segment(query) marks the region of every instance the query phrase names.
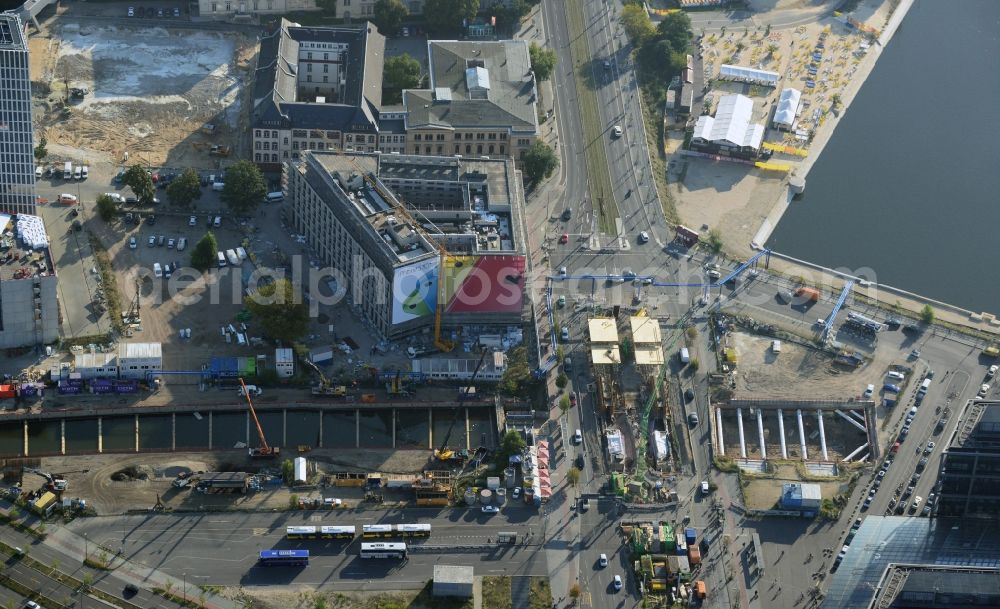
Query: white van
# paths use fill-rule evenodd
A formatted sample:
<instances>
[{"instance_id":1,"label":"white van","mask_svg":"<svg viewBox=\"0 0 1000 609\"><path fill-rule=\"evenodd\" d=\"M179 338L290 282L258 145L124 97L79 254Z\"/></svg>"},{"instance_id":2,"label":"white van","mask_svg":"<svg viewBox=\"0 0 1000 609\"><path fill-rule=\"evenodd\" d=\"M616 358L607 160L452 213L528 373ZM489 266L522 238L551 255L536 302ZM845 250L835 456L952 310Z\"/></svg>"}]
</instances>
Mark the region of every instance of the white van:
<instances>
[{"instance_id":1,"label":"white van","mask_svg":"<svg viewBox=\"0 0 1000 609\"><path fill-rule=\"evenodd\" d=\"M284 194L280 190L275 192L271 192L266 195L266 202L271 203L280 202L284 200Z\"/></svg>"},{"instance_id":2,"label":"white van","mask_svg":"<svg viewBox=\"0 0 1000 609\"><path fill-rule=\"evenodd\" d=\"M242 247L237 247L235 250L238 257L241 262L246 260L248 257L246 252L244 248Z\"/></svg>"},{"instance_id":3,"label":"white van","mask_svg":"<svg viewBox=\"0 0 1000 609\"><path fill-rule=\"evenodd\" d=\"M239 396L243 396L248 394L253 397L258 396L262 394L262 390L258 387L254 385L245 385L246 390L244 393L244 388L242 385L238 391Z\"/></svg>"},{"instance_id":4,"label":"white van","mask_svg":"<svg viewBox=\"0 0 1000 609\"><path fill-rule=\"evenodd\" d=\"M229 264L233 266L239 266L240 261L237 255L233 249L228 249L225 253L227 259Z\"/></svg>"},{"instance_id":5,"label":"white van","mask_svg":"<svg viewBox=\"0 0 1000 609\"><path fill-rule=\"evenodd\" d=\"M73 167L71 162L67 161L64 166L63 177L64 180L68 180L72 178L73 174Z\"/></svg>"},{"instance_id":6,"label":"white van","mask_svg":"<svg viewBox=\"0 0 1000 609\"><path fill-rule=\"evenodd\" d=\"M217 254L218 266L221 268L227 266L226 256L222 251L218 251Z\"/></svg>"},{"instance_id":7,"label":"white van","mask_svg":"<svg viewBox=\"0 0 1000 609\"><path fill-rule=\"evenodd\" d=\"M219 228L221 225L221 217L216 217L214 218L213 225L214 228Z\"/></svg>"},{"instance_id":8,"label":"white van","mask_svg":"<svg viewBox=\"0 0 1000 609\"><path fill-rule=\"evenodd\" d=\"M905 379L905 375L899 372L895 371L889 371L886 376L892 379L901 381Z\"/></svg>"},{"instance_id":9,"label":"white van","mask_svg":"<svg viewBox=\"0 0 1000 609\"><path fill-rule=\"evenodd\" d=\"M153 268L154 276L157 278L161 278L163 275L161 264L157 262L153 264Z\"/></svg>"},{"instance_id":10,"label":"white van","mask_svg":"<svg viewBox=\"0 0 1000 609\"><path fill-rule=\"evenodd\" d=\"M36 166L35 174L36 180L40 180L43 176L44 169L43 166L39 165L40 166Z\"/></svg>"},{"instance_id":11,"label":"white van","mask_svg":"<svg viewBox=\"0 0 1000 609\"><path fill-rule=\"evenodd\" d=\"M214 182L212 185L212 190L217 192L221 192L224 188L224 183L218 182Z\"/></svg>"},{"instance_id":12,"label":"white van","mask_svg":"<svg viewBox=\"0 0 1000 609\"><path fill-rule=\"evenodd\" d=\"M576 429L573 438L573 442L576 444L581 444L582 442L582 433L580 429Z\"/></svg>"},{"instance_id":13,"label":"white van","mask_svg":"<svg viewBox=\"0 0 1000 609\"><path fill-rule=\"evenodd\" d=\"M186 246L186 237L182 237L178 240L177 245L177 250L180 251L184 250Z\"/></svg>"},{"instance_id":14,"label":"white van","mask_svg":"<svg viewBox=\"0 0 1000 609\"><path fill-rule=\"evenodd\" d=\"M76 180L80 180L82 176L82 166L78 165L74 167L74 177Z\"/></svg>"},{"instance_id":15,"label":"white van","mask_svg":"<svg viewBox=\"0 0 1000 609\"><path fill-rule=\"evenodd\" d=\"M690 356L688 348L682 347L679 353L680 362L686 364L690 362Z\"/></svg>"},{"instance_id":16,"label":"white van","mask_svg":"<svg viewBox=\"0 0 1000 609\"><path fill-rule=\"evenodd\" d=\"M921 393L925 393L928 391L932 381L931 380L930 378L925 378L922 383L918 391Z\"/></svg>"}]
</instances>

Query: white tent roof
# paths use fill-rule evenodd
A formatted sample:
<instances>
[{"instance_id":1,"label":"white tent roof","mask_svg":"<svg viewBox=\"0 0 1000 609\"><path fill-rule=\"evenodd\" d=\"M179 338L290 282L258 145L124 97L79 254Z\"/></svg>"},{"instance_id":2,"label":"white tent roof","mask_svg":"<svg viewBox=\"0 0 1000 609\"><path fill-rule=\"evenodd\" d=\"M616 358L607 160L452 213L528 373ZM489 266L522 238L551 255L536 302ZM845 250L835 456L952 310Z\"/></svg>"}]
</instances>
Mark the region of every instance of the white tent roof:
<instances>
[{"instance_id":1,"label":"white tent roof","mask_svg":"<svg viewBox=\"0 0 1000 609\"><path fill-rule=\"evenodd\" d=\"M794 122L795 117L801 97L801 92L793 88L786 88L781 92L778 105L775 114L774 123L791 126Z\"/></svg>"},{"instance_id":2,"label":"white tent roof","mask_svg":"<svg viewBox=\"0 0 1000 609\"><path fill-rule=\"evenodd\" d=\"M735 146L759 148L764 134L764 126L757 124L752 124L753 101L745 96L737 94L723 96L720 100L715 117L703 116L699 117L692 136L713 142L725 142Z\"/></svg>"},{"instance_id":3,"label":"white tent roof","mask_svg":"<svg viewBox=\"0 0 1000 609\"><path fill-rule=\"evenodd\" d=\"M776 86L780 76L777 72L773 72L738 66L724 64L720 66L720 78L742 81L758 82L773 86Z\"/></svg>"}]
</instances>

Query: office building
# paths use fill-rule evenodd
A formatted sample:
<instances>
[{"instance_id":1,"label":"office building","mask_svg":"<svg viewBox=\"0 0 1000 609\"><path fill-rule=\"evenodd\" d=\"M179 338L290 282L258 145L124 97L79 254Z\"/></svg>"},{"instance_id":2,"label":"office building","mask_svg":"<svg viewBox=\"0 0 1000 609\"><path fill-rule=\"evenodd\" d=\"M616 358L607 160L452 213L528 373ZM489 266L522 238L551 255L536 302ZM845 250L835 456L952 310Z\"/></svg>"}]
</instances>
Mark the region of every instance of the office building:
<instances>
[{"instance_id":1,"label":"office building","mask_svg":"<svg viewBox=\"0 0 1000 609\"><path fill-rule=\"evenodd\" d=\"M936 517L955 517L1000 520L1000 403L973 400L967 403L960 416L959 422L944 450L940 465L938 482L939 490L934 512Z\"/></svg>"},{"instance_id":2,"label":"office building","mask_svg":"<svg viewBox=\"0 0 1000 609\"><path fill-rule=\"evenodd\" d=\"M245 20L249 21L256 15L280 15L298 11L319 10L314 0L198 0L198 15L205 18L230 19L234 21Z\"/></svg>"},{"instance_id":3,"label":"office building","mask_svg":"<svg viewBox=\"0 0 1000 609\"><path fill-rule=\"evenodd\" d=\"M379 114L381 103L385 40L372 23L337 27L303 27L282 18L277 29L262 36L254 84L254 105L251 113L253 160L264 170L279 171L282 163L297 160L304 150L375 152L378 146Z\"/></svg>"},{"instance_id":4,"label":"office building","mask_svg":"<svg viewBox=\"0 0 1000 609\"><path fill-rule=\"evenodd\" d=\"M0 13L0 212L15 214L35 214L35 171L32 117L31 83L29 72L29 54L20 19L12 13Z\"/></svg>"},{"instance_id":5,"label":"office building","mask_svg":"<svg viewBox=\"0 0 1000 609\"><path fill-rule=\"evenodd\" d=\"M442 332L459 340L480 335L483 329L521 325L524 296L525 245L522 213L524 202L520 174L509 159L472 159L386 154L341 154L310 151L288 171L289 222L344 290L353 309L379 336L390 339L431 330L440 316Z\"/></svg>"}]
</instances>

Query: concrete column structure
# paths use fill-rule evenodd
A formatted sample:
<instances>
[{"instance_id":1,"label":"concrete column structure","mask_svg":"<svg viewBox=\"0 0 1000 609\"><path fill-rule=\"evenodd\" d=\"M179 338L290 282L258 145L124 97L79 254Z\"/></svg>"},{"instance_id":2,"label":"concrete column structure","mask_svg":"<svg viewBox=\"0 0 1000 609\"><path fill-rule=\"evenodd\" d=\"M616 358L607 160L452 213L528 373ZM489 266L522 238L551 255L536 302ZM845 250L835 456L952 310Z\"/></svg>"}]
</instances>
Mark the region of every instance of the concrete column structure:
<instances>
[{"instance_id":1,"label":"concrete column structure","mask_svg":"<svg viewBox=\"0 0 1000 609\"><path fill-rule=\"evenodd\" d=\"M172 413L171 430L172 441L171 442L171 450L176 452L176 413Z\"/></svg>"},{"instance_id":2,"label":"concrete column structure","mask_svg":"<svg viewBox=\"0 0 1000 609\"><path fill-rule=\"evenodd\" d=\"M360 447L360 413L359 409L355 409L356 436L356 443L355 447L358 448Z\"/></svg>"},{"instance_id":3,"label":"concrete column structure","mask_svg":"<svg viewBox=\"0 0 1000 609\"><path fill-rule=\"evenodd\" d=\"M245 442L249 448L251 446L250 441L250 418L251 418L248 412L245 416L246 429Z\"/></svg>"},{"instance_id":4,"label":"concrete column structure","mask_svg":"<svg viewBox=\"0 0 1000 609\"><path fill-rule=\"evenodd\" d=\"M397 423L397 409L394 408L392 411L392 444L393 448L396 448Z\"/></svg>"},{"instance_id":5,"label":"concrete column structure","mask_svg":"<svg viewBox=\"0 0 1000 609\"><path fill-rule=\"evenodd\" d=\"M208 416L208 425L209 429L208 445L209 450L213 450L213 415L212 411L209 411Z\"/></svg>"},{"instance_id":6,"label":"concrete column structure","mask_svg":"<svg viewBox=\"0 0 1000 609\"><path fill-rule=\"evenodd\" d=\"M468 443L472 442L472 425L469 421L469 410L467 407L465 410L465 450L472 450L472 446L471 448Z\"/></svg>"},{"instance_id":7,"label":"concrete column structure","mask_svg":"<svg viewBox=\"0 0 1000 609\"><path fill-rule=\"evenodd\" d=\"M139 452L139 443L140 445L139 436L139 417L137 413L134 418L135 418L134 423L134 446L135 452Z\"/></svg>"},{"instance_id":8,"label":"concrete column structure","mask_svg":"<svg viewBox=\"0 0 1000 609\"><path fill-rule=\"evenodd\" d=\"M286 447L288 446L287 437L287 408L282 411L283 418L282 425L283 429L282 438L282 442L281 446Z\"/></svg>"},{"instance_id":9,"label":"concrete column structure","mask_svg":"<svg viewBox=\"0 0 1000 609\"><path fill-rule=\"evenodd\" d=\"M737 408L736 411L740 446L741 458L746 459L747 455L744 428L742 417L742 408Z\"/></svg>"},{"instance_id":10,"label":"concrete column structure","mask_svg":"<svg viewBox=\"0 0 1000 609\"><path fill-rule=\"evenodd\" d=\"M319 412L319 425L318 444L318 448L323 448L323 427L324 413L321 409Z\"/></svg>"},{"instance_id":11,"label":"concrete column structure","mask_svg":"<svg viewBox=\"0 0 1000 609\"><path fill-rule=\"evenodd\" d=\"M783 420L783 412L781 409L777 409L778 422L780 441L781 454L783 459L788 459L786 442L785 435L785 430Z\"/></svg>"},{"instance_id":12,"label":"concrete column structure","mask_svg":"<svg viewBox=\"0 0 1000 609\"><path fill-rule=\"evenodd\" d=\"M801 409L797 409L796 413L798 429L800 441L801 457L803 461L807 460L808 456L806 444L806 438L804 432L804 424Z\"/></svg>"},{"instance_id":13,"label":"concrete column structure","mask_svg":"<svg viewBox=\"0 0 1000 609\"><path fill-rule=\"evenodd\" d=\"M29 440L28 423L26 419L23 423L23 451L22 451L25 456L29 456ZM100 445L99 447L99 453L100 451Z\"/></svg>"},{"instance_id":14,"label":"concrete column structure","mask_svg":"<svg viewBox=\"0 0 1000 609\"><path fill-rule=\"evenodd\" d=\"M433 443L434 439L433 438L433 409L428 408L428 448L432 450L434 445Z\"/></svg>"},{"instance_id":15,"label":"concrete column structure","mask_svg":"<svg viewBox=\"0 0 1000 609\"><path fill-rule=\"evenodd\" d=\"M827 448L825 438L825 434L823 418L823 413L821 409L817 409L818 429L822 455L824 461L829 461Z\"/></svg>"},{"instance_id":16,"label":"concrete column structure","mask_svg":"<svg viewBox=\"0 0 1000 609\"><path fill-rule=\"evenodd\" d=\"M66 443L65 422L65 418L60 421L60 452L62 455L66 455Z\"/></svg>"},{"instance_id":17,"label":"concrete column structure","mask_svg":"<svg viewBox=\"0 0 1000 609\"><path fill-rule=\"evenodd\" d=\"M98 416L98 454L103 453L103 418Z\"/></svg>"},{"instance_id":18,"label":"concrete column structure","mask_svg":"<svg viewBox=\"0 0 1000 609\"><path fill-rule=\"evenodd\" d=\"M762 409L758 408L757 411L757 421L759 441L760 444L761 458L765 460L767 459L762 413Z\"/></svg>"}]
</instances>

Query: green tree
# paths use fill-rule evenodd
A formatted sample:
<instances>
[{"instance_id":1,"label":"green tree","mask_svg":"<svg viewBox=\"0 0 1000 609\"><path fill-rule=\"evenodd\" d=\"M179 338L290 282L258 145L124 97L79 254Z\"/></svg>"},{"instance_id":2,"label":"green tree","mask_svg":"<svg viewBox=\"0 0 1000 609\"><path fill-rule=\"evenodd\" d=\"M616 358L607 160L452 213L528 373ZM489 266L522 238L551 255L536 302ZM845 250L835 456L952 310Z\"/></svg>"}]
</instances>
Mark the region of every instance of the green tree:
<instances>
[{"instance_id":1,"label":"green tree","mask_svg":"<svg viewBox=\"0 0 1000 609\"><path fill-rule=\"evenodd\" d=\"M569 594L573 599L577 599L580 597L581 591L579 584L575 583L570 587Z\"/></svg>"},{"instance_id":2,"label":"green tree","mask_svg":"<svg viewBox=\"0 0 1000 609\"><path fill-rule=\"evenodd\" d=\"M925 304L920 313L921 319L924 323L929 324L933 324L935 320L935 310L929 304Z\"/></svg>"},{"instance_id":3,"label":"green tree","mask_svg":"<svg viewBox=\"0 0 1000 609\"><path fill-rule=\"evenodd\" d=\"M511 350L508 354L508 363L499 386L501 393L524 398L529 397L533 389L538 385L538 381L533 377L532 372L528 364L527 352L525 347L521 346Z\"/></svg>"},{"instance_id":4,"label":"green tree","mask_svg":"<svg viewBox=\"0 0 1000 609\"><path fill-rule=\"evenodd\" d=\"M110 222L114 217L117 211L117 207L115 202L110 196L103 194L97 198L96 205L98 215L106 222Z\"/></svg>"},{"instance_id":5,"label":"green tree","mask_svg":"<svg viewBox=\"0 0 1000 609\"><path fill-rule=\"evenodd\" d=\"M681 71L686 65L686 54L675 50L670 41L657 39L649 39L641 48L639 52L639 59L645 68L659 80L667 80Z\"/></svg>"},{"instance_id":6,"label":"green tree","mask_svg":"<svg viewBox=\"0 0 1000 609\"><path fill-rule=\"evenodd\" d=\"M123 183L130 187L137 199L144 204L149 204L153 202L155 192L150 173L140 165L133 165L128 168L123 177Z\"/></svg>"},{"instance_id":7,"label":"green tree","mask_svg":"<svg viewBox=\"0 0 1000 609\"><path fill-rule=\"evenodd\" d=\"M558 389L564 389L567 385L569 380L566 374L562 372L560 372L557 377L555 382Z\"/></svg>"},{"instance_id":8,"label":"green tree","mask_svg":"<svg viewBox=\"0 0 1000 609\"><path fill-rule=\"evenodd\" d=\"M196 269L201 272L205 272L216 264L218 248L218 243L212 232L208 231L195 246L192 251L190 261L191 267Z\"/></svg>"},{"instance_id":9,"label":"green tree","mask_svg":"<svg viewBox=\"0 0 1000 609\"><path fill-rule=\"evenodd\" d=\"M425 0L423 12L428 28L437 32L456 31L461 28L463 19L473 19L480 9L480 0Z\"/></svg>"},{"instance_id":10,"label":"green tree","mask_svg":"<svg viewBox=\"0 0 1000 609\"><path fill-rule=\"evenodd\" d=\"M494 10L498 10L497 18L499 23L498 25L503 25L509 27L512 31L516 31L522 19L527 15L532 6L525 0L514 0L507 5L502 6L498 8L494 6Z\"/></svg>"},{"instance_id":11,"label":"green tree","mask_svg":"<svg viewBox=\"0 0 1000 609\"><path fill-rule=\"evenodd\" d=\"M641 5L633 4L628 4L623 7L620 20L628 38L636 46L642 45L645 41L653 37L656 33L656 29L650 19L647 12Z\"/></svg>"},{"instance_id":12,"label":"green tree","mask_svg":"<svg viewBox=\"0 0 1000 609\"><path fill-rule=\"evenodd\" d=\"M569 411L571 407L571 403L570 399L568 395L564 394L559 399L558 405L563 415L564 415Z\"/></svg>"},{"instance_id":13,"label":"green tree","mask_svg":"<svg viewBox=\"0 0 1000 609\"><path fill-rule=\"evenodd\" d=\"M291 494L289 497L289 509L298 509L298 502L299 498L297 494Z\"/></svg>"},{"instance_id":14,"label":"green tree","mask_svg":"<svg viewBox=\"0 0 1000 609\"><path fill-rule=\"evenodd\" d=\"M408 15L408 10L401 0L377 0L373 9L373 20L382 34L389 35L395 35L399 30L402 22Z\"/></svg>"},{"instance_id":15,"label":"green tree","mask_svg":"<svg viewBox=\"0 0 1000 609\"><path fill-rule=\"evenodd\" d=\"M544 81L550 78L554 70L556 64L557 58L556 52L552 49L547 49L541 46L536 43L532 42L529 48L529 53L531 65L535 75L539 81Z\"/></svg>"},{"instance_id":16,"label":"green tree","mask_svg":"<svg viewBox=\"0 0 1000 609\"><path fill-rule=\"evenodd\" d=\"M294 463L289 459L287 459L282 462L282 477L286 484L290 484L293 480L294 472Z\"/></svg>"},{"instance_id":17,"label":"green tree","mask_svg":"<svg viewBox=\"0 0 1000 609\"><path fill-rule=\"evenodd\" d=\"M536 183L551 176L558 166L559 162L558 158L552 148L540 140L536 140L528 149L525 154L522 164L525 175L530 183Z\"/></svg>"},{"instance_id":18,"label":"green tree","mask_svg":"<svg viewBox=\"0 0 1000 609\"><path fill-rule=\"evenodd\" d=\"M221 200L233 211L238 214L245 215L252 213L263 200L267 193L266 184L259 168L249 160L240 160L227 169L224 187L221 193Z\"/></svg>"},{"instance_id":19,"label":"green tree","mask_svg":"<svg viewBox=\"0 0 1000 609\"><path fill-rule=\"evenodd\" d=\"M397 104L402 102L402 90L415 88L419 87L422 77L422 71L421 64L415 59L406 53L388 58L384 61L383 84L383 101L387 104Z\"/></svg>"},{"instance_id":20,"label":"green tree","mask_svg":"<svg viewBox=\"0 0 1000 609\"><path fill-rule=\"evenodd\" d=\"M271 283L260 287L255 295L249 298L247 305L252 315L258 320L265 335L271 338L290 343L301 337L308 330L309 318L308 306L296 292L295 286L287 279L279 279Z\"/></svg>"},{"instance_id":21,"label":"green tree","mask_svg":"<svg viewBox=\"0 0 1000 609\"><path fill-rule=\"evenodd\" d=\"M708 246L712 252L718 254L722 249L724 244L720 232L716 229L710 229L708 237Z\"/></svg>"},{"instance_id":22,"label":"green tree","mask_svg":"<svg viewBox=\"0 0 1000 609\"><path fill-rule=\"evenodd\" d=\"M663 40L667 40L675 51L686 52L690 43L692 34L690 17L686 12L680 11L676 11L667 14L657 27L657 36Z\"/></svg>"},{"instance_id":23,"label":"green tree","mask_svg":"<svg viewBox=\"0 0 1000 609\"><path fill-rule=\"evenodd\" d=\"M41 161L48 156L47 145L47 139L45 135L41 135L39 141L38 145L34 148L34 157L37 161Z\"/></svg>"},{"instance_id":24,"label":"green tree","mask_svg":"<svg viewBox=\"0 0 1000 609\"><path fill-rule=\"evenodd\" d=\"M500 449L498 454L499 460L498 462L503 464L505 468L510 456L520 454L526 446L525 441L519 432L512 430L506 433L501 440Z\"/></svg>"},{"instance_id":25,"label":"green tree","mask_svg":"<svg viewBox=\"0 0 1000 609\"><path fill-rule=\"evenodd\" d=\"M571 467L567 472L566 477L567 482L573 487L575 487L578 485L580 478L580 470L575 467Z\"/></svg>"},{"instance_id":26,"label":"green tree","mask_svg":"<svg viewBox=\"0 0 1000 609\"><path fill-rule=\"evenodd\" d=\"M183 171L179 177L171 182L166 189L167 194L170 200L171 204L182 207L189 207L192 203L200 198L202 194L199 175L194 169L188 168Z\"/></svg>"}]
</instances>

